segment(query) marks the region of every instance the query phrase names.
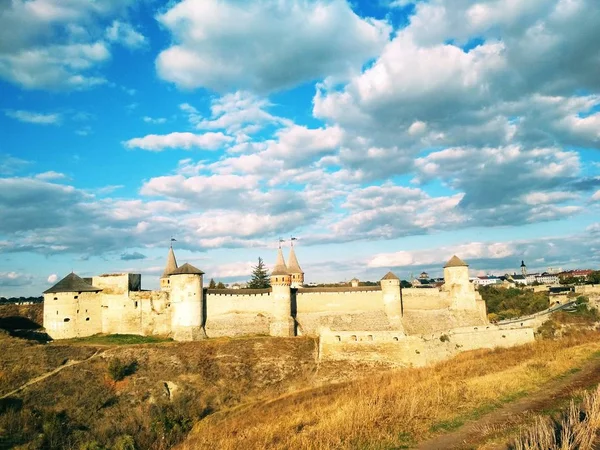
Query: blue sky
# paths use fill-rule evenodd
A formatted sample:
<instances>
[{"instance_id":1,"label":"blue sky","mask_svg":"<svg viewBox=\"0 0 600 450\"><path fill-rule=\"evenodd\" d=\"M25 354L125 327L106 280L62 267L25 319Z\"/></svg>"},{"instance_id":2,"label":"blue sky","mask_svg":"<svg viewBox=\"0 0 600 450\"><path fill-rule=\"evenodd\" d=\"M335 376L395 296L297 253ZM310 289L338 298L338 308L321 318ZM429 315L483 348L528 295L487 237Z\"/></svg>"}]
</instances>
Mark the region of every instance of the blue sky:
<instances>
[{"instance_id":1,"label":"blue sky","mask_svg":"<svg viewBox=\"0 0 600 450\"><path fill-rule=\"evenodd\" d=\"M279 237L298 236L297 253L309 281L337 281L356 277L375 280L391 269L404 278L425 269L435 276L454 252L470 263L472 274L513 272L524 258L531 269L600 267L600 46L600 13L593 0L470 1L464 0L270 1L212 0L152 1L16 0L0 5L0 296L36 295L72 270L83 276L130 270L142 273L144 288L156 288L172 235L179 262L189 261L218 281L245 281L259 256L272 264Z\"/></svg>"}]
</instances>

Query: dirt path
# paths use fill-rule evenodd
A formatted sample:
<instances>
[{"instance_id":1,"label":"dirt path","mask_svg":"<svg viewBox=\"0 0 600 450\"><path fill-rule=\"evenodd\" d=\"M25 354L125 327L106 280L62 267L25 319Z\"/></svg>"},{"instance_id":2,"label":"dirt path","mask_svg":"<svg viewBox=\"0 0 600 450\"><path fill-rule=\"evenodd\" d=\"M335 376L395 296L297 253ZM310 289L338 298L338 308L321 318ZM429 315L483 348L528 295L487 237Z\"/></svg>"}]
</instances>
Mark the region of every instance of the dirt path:
<instances>
[{"instance_id":1,"label":"dirt path","mask_svg":"<svg viewBox=\"0 0 600 450\"><path fill-rule=\"evenodd\" d=\"M484 444L496 434L513 426L518 425L528 416L551 409L560 402L571 398L577 390L590 387L600 383L600 359L595 358L589 361L577 372L550 382L543 386L540 391L504 406L476 420L467 423L456 431L442 435L422 443L417 448L422 450L453 449L472 449ZM499 450L508 448L507 444L491 445L485 447L489 450Z\"/></svg>"},{"instance_id":2,"label":"dirt path","mask_svg":"<svg viewBox=\"0 0 600 450\"><path fill-rule=\"evenodd\" d=\"M0 396L0 400L11 396L16 394L30 386L40 382L52 376L66 368L78 365L86 362L96 357L102 356L108 352L115 349L111 348L101 352L100 350L96 351L94 354L87 358L82 360L76 360L70 361L56 368L37 377L30 380L16 389Z\"/></svg>"}]
</instances>

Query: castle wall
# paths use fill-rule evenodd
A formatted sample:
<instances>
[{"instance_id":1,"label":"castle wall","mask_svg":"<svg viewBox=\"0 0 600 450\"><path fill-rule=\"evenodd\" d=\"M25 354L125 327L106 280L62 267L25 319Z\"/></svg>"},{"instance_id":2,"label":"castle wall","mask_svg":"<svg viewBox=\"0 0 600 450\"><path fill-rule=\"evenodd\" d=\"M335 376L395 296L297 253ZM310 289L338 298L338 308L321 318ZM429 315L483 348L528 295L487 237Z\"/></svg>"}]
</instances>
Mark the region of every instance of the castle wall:
<instances>
[{"instance_id":1,"label":"castle wall","mask_svg":"<svg viewBox=\"0 0 600 450\"><path fill-rule=\"evenodd\" d=\"M100 293L94 292L68 292L66 293L52 293L44 294L44 326L48 334L54 339L64 339L88 336L102 332L102 322L101 299Z\"/></svg>"},{"instance_id":2,"label":"castle wall","mask_svg":"<svg viewBox=\"0 0 600 450\"><path fill-rule=\"evenodd\" d=\"M447 359L463 351L485 348L507 347L529 343L534 341L533 328L513 329L502 329L490 325L482 328L463 328L435 334L425 338L414 336L403 337L396 332L384 331L377 332L357 331L326 331L321 334L320 343L320 356L322 360L350 361L371 362L375 364L388 364L398 366L423 366Z\"/></svg>"},{"instance_id":3,"label":"castle wall","mask_svg":"<svg viewBox=\"0 0 600 450\"><path fill-rule=\"evenodd\" d=\"M481 316L480 310L469 310L461 311L447 309L431 310L405 309L402 321L407 334L412 335L425 335L464 326L476 326L487 324L487 319Z\"/></svg>"},{"instance_id":4,"label":"castle wall","mask_svg":"<svg viewBox=\"0 0 600 450\"><path fill-rule=\"evenodd\" d=\"M298 333L305 335L318 335L323 327L339 330L361 329L366 330L387 330L391 328L389 319L386 314L381 289L347 288L343 290L298 289L296 296L296 319L298 323Z\"/></svg>"},{"instance_id":5,"label":"castle wall","mask_svg":"<svg viewBox=\"0 0 600 450\"><path fill-rule=\"evenodd\" d=\"M153 335L166 336L171 333L171 309L168 294L163 291L139 291L139 292L129 292L130 301L139 302L141 310L140 313L140 322L141 334L146 335Z\"/></svg>"},{"instance_id":6,"label":"castle wall","mask_svg":"<svg viewBox=\"0 0 600 450\"><path fill-rule=\"evenodd\" d=\"M205 330L208 337L252 335L270 335L270 324L273 320L273 300L269 288L257 293L233 293L221 291L206 292L206 315Z\"/></svg>"},{"instance_id":7,"label":"castle wall","mask_svg":"<svg viewBox=\"0 0 600 450\"><path fill-rule=\"evenodd\" d=\"M451 306L451 301L448 292L441 291L436 288L402 288L402 298L403 308L405 312L408 310L431 310L446 309Z\"/></svg>"}]
</instances>

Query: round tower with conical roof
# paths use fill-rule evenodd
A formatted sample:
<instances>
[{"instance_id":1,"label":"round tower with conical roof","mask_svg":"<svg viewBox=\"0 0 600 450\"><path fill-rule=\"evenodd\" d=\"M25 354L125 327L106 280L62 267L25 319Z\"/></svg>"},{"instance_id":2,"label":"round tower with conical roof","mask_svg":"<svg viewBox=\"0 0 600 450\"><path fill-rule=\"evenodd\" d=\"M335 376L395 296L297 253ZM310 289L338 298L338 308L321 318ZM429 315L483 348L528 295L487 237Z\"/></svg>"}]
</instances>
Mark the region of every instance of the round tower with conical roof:
<instances>
[{"instance_id":1,"label":"round tower with conical roof","mask_svg":"<svg viewBox=\"0 0 600 450\"><path fill-rule=\"evenodd\" d=\"M169 297L171 308L171 330L173 338L178 341L187 341L198 340L206 337L204 329L204 317L203 272L187 263L170 272L169 278L170 282L170 290Z\"/></svg>"},{"instance_id":2,"label":"round tower with conical roof","mask_svg":"<svg viewBox=\"0 0 600 450\"><path fill-rule=\"evenodd\" d=\"M273 304L273 320L270 325L270 335L275 336L294 336L294 321L291 315L291 276L286 265L281 247L279 245L276 263L271 274L271 293Z\"/></svg>"},{"instance_id":3,"label":"round tower with conical roof","mask_svg":"<svg viewBox=\"0 0 600 450\"><path fill-rule=\"evenodd\" d=\"M290 252L288 262L288 273L290 274L291 282L291 288L297 288L301 287L304 283L304 273L299 265L295 252L293 243L295 239L291 239L291 245Z\"/></svg>"},{"instance_id":4,"label":"round tower with conical roof","mask_svg":"<svg viewBox=\"0 0 600 450\"><path fill-rule=\"evenodd\" d=\"M400 280L395 274L390 271L380 280L380 283L382 290L384 305L384 309L392 328L403 331L402 318L402 304Z\"/></svg>"},{"instance_id":5,"label":"round tower with conical roof","mask_svg":"<svg viewBox=\"0 0 600 450\"><path fill-rule=\"evenodd\" d=\"M476 301L478 296L475 292L474 285L469 280L468 264L463 261L455 255L444 265L444 284L443 289L450 293L451 309L475 309L477 306Z\"/></svg>"}]
</instances>

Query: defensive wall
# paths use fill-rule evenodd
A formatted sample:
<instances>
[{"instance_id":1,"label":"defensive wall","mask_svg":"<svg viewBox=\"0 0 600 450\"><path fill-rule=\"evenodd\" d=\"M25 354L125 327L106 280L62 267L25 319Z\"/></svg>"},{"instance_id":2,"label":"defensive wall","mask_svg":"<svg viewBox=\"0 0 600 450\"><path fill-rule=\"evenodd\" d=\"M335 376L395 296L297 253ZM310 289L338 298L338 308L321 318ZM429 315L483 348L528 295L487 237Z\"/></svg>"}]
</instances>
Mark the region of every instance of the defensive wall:
<instances>
[{"instance_id":1,"label":"defensive wall","mask_svg":"<svg viewBox=\"0 0 600 450\"><path fill-rule=\"evenodd\" d=\"M533 329L528 327L506 329L490 324L482 326L458 328L421 336L403 336L396 332L390 331L373 332L357 331L323 331L320 336L320 356L321 360L346 361L355 361L390 364L400 366L412 366L416 367L428 365L451 357L460 352L483 348L509 347L533 342L534 338Z\"/></svg>"},{"instance_id":2,"label":"defensive wall","mask_svg":"<svg viewBox=\"0 0 600 450\"><path fill-rule=\"evenodd\" d=\"M467 264L455 256L444 267L444 285L440 288L417 288L401 289L399 278L389 271L380 281L380 286L341 286L329 288L303 288L304 275L292 250L290 268L286 266L280 249L271 277L271 287L267 289L208 289L203 286L203 272L188 264L178 267L172 249L158 291L141 291L141 279L139 274L112 274L97 276L85 280L72 273L44 293L44 325L51 338L60 339L92 335L97 333L116 334L165 335L180 341L226 336L260 335L283 336L321 336L321 357L328 359L350 359L393 361L398 364L422 365L442 359L464 350L521 344L533 340L533 329L522 326L500 327L487 323L485 303L469 281Z\"/></svg>"},{"instance_id":3,"label":"defensive wall","mask_svg":"<svg viewBox=\"0 0 600 450\"><path fill-rule=\"evenodd\" d=\"M244 290L221 290L201 288L200 277L189 276L183 280L177 297L172 288L156 291L140 291L140 276L136 274L111 274L92 277L91 282L97 291L89 292L81 291L46 293L44 305L44 324L49 335L55 339L86 336L98 333L116 334L173 335L179 327L188 327L203 329L189 332L210 337L272 334L270 327L274 321L289 316L294 325L292 334L318 336L322 329L345 330L381 330L408 329L409 334L433 332L462 325L474 325L485 323L485 313L480 313L480 306L486 307L482 301L472 296L473 307L469 309L453 309L450 293L439 289L400 289L399 283L383 287L292 288L284 286L282 299L276 300L272 289ZM385 302L385 295L391 296L391 301ZM189 305L195 297L195 308Z\"/></svg>"}]
</instances>

